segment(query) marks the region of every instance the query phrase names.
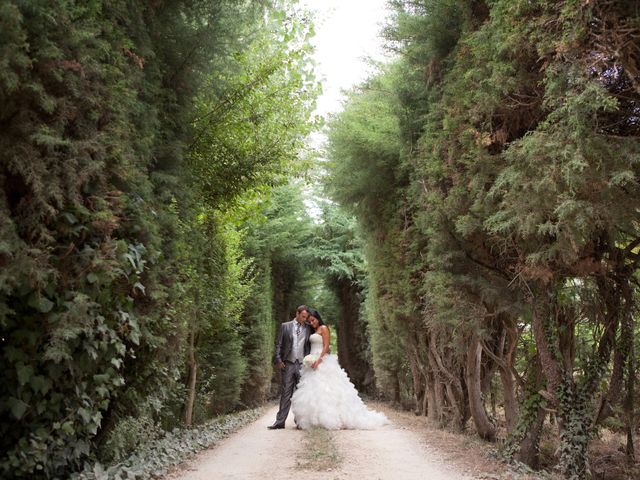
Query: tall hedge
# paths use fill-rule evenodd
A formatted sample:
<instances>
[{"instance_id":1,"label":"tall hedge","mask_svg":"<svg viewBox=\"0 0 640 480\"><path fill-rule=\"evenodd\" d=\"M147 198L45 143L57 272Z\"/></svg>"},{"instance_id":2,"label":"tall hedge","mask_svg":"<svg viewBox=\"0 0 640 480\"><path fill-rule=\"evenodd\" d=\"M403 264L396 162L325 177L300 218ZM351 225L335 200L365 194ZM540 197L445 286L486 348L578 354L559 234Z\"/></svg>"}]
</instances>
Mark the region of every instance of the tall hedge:
<instances>
[{"instance_id":1,"label":"tall hedge","mask_svg":"<svg viewBox=\"0 0 640 480\"><path fill-rule=\"evenodd\" d=\"M235 224L224 225L225 212L237 197L257 185L282 183L296 161L296 150L309 123L315 89L306 68L308 48L295 12L287 14L289 3L219 1L55 2L14 0L0 2L0 326L0 474L5 478L62 477L95 456L97 447L113 444L111 433L124 418L145 416L166 429L180 424L186 402L189 332L201 333L198 354L203 367L197 388L202 415L237 408L246 366L239 321L251 281ZM287 114L299 121L246 143L237 127L249 110L265 110L253 122L267 132L281 120L267 101L273 88L287 96ZM232 383L215 369L232 359ZM241 99L230 94L239 82L249 85ZM258 80L259 61L270 62L272 69ZM259 44L272 52L258 59ZM283 147L273 151L273 141L283 141ZM228 130L216 129L227 120ZM197 143L205 133L208 144ZM256 151L265 152L258 162ZM225 168L235 162L240 168Z\"/></svg>"},{"instance_id":2,"label":"tall hedge","mask_svg":"<svg viewBox=\"0 0 640 480\"><path fill-rule=\"evenodd\" d=\"M381 379L398 380L396 397L412 396L418 410L443 425L464 429L471 420L478 435L491 442L504 435L504 456L536 466L540 461L540 441L548 412L554 413L558 469L568 478L587 478L590 469L588 447L604 424L625 436L624 457L633 464L638 402L636 394L638 325L636 321L639 230L637 221L638 177L638 41L640 18L637 8L626 1L507 1L393 0L393 16L385 33L389 47L401 53L392 64L353 91L343 112L334 119L330 135L332 172L327 181L335 199L357 216L367 234L370 292L369 313L373 328L374 364Z\"/></svg>"}]
</instances>

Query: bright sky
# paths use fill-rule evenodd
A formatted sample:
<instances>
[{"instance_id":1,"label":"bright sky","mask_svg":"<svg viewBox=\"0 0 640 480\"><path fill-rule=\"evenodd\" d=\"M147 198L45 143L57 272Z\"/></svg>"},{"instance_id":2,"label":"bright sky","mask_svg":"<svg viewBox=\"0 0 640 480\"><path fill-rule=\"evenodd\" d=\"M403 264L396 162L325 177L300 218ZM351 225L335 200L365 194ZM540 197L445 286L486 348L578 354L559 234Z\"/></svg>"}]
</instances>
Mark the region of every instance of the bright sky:
<instances>
[{"instance_id":1,"label":"bright sky","mask_svg":"<svg viewBox=\"0 0 640 480\"><path fill-rule=\"evenodd\" d=\"M341 90L349 88L365 79L371 71L364 58L370 57L376 60L383 60L382 41L378 36L388 14L386 7L386 0L300 0L301 5L315 12L316 34L312 41L316 49L315 58L317 65L316 73L323 85L323 94L318 100L317 113L323 116L340 110Z\"/></svg>"},{"instance_id":2,"label":"bright sky","mask_svg":"<svg viewBox=\"0 0 640 480\"><path fill-rule=\"evenodd\" d=\"M335 113L341 110L342 91L348 89L364 80L372 73L365 59L370 58L380 61L384 59L382 40L379 35L388 14L386 7L386 0L299 0L301 6L314 12L316 34L311 41L315 48L316 76L322 83L323 93L318 99L316 113L326 118L328 114ZM308 213L317 221L321 221L321 208L315 195L310 195L304 200ZM326 138L323 132L314 132L309 139L310 144L321 156Z\"/></svg>"}]
</instances>

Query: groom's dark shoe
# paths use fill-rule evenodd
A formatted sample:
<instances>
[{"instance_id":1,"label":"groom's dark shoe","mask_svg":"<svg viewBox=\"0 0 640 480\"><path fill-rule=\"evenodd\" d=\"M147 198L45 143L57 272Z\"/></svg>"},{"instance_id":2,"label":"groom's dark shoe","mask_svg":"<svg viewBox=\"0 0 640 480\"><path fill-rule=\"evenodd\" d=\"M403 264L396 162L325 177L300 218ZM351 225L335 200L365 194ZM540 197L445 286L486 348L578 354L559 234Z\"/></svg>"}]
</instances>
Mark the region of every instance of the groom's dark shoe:
<instances>
[{"instance_id":1,"label":"groom's dark shoe","mask_svg":"<svg viewBox=\"0 0 640 480\"><path fill-rule=\"evenodd\" d=\"M271 430L276 429L284 429L285 427L284 425L280 424L274 424L267 427L267 428Z\"/></svg>"}]
</instances>

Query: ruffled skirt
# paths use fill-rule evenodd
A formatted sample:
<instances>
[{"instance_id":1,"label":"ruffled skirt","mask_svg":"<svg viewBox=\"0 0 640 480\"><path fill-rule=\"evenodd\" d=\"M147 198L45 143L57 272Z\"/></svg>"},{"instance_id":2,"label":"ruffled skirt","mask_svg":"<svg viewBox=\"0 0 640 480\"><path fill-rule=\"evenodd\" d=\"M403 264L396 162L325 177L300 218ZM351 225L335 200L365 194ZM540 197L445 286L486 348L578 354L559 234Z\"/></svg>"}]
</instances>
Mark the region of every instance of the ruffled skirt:
<instances>
[{"instance_id":1,"label":"ruffled skirt","mask_svg":"<svg viewBox=\"0 0 640 480\"><path fill-rule=\"evenodd\" d=\"M303 429L308 429L314 427L322 427L329 430L348 429L376 429L389 422L386 416L379 412L369 410L360 398L356 389L349 379L345 371L341 368L335 355L325 355L322 361L316 370L307 366L303 367L301 378L291 400L291 406L297 426Z\"/></svg>"}]
</instances>

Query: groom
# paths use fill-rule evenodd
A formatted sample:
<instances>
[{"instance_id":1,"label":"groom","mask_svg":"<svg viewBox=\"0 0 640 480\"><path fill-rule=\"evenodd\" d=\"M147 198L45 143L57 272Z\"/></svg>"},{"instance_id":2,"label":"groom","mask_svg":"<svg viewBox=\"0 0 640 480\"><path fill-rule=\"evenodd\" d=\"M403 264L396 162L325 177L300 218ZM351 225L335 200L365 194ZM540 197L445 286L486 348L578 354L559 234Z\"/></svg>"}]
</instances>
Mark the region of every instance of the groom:
<instances>
[{"instance_id":1,"label":"groom","mask_svg":"<svg viewBox=\"0 0 640 480\"><path fill-rule=\"evenodd\" d=\"M305 304L297 307L295 319L281 324L277 335L273 360L274 366L281 371L282 390L279 410L274 424L267 427L269 429L280 429L285 428L285 424L291 405L291 398L300 378L303 358L310 352L309 338L311 334L311 327L306 323L309 313Z\"/></svg>"}]
</instances>

